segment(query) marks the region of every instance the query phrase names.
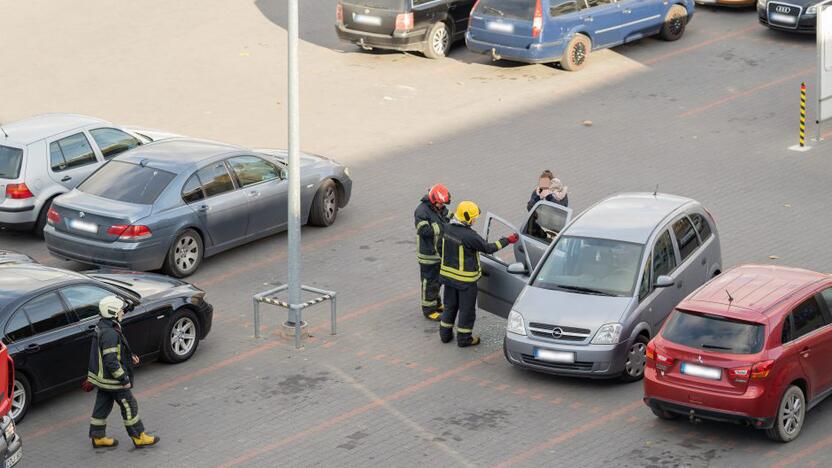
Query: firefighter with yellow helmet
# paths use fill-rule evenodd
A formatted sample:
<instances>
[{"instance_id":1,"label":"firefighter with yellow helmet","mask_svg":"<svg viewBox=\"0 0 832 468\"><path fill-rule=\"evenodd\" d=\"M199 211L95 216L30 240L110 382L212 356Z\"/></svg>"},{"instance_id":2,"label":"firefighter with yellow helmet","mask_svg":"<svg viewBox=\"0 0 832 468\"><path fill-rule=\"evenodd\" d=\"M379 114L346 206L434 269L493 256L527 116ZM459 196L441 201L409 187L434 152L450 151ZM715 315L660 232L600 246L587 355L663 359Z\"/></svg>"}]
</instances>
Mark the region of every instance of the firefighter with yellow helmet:
<instances>
[{"instance_id":1,"label":"firefighter with yellow helmet","mask_svg":"<svg viewBox=\"0 0 832 468\"><path fill-rule=\"evenodd\" d=\"M481 277L480 252L491 254L517 241L518 237L516 233L488 244L471 226L481 214L477 205L470 201L461 201L457 207L453 219L445 226L442 237L440 275L444 288L444 309L440 322L440 338L443 343L452 342L454 323L457 327L457 343L459 347L474 346L480 344L480 338L472 334L476 316L477 280Z\"/></svg>"}]
</instances>

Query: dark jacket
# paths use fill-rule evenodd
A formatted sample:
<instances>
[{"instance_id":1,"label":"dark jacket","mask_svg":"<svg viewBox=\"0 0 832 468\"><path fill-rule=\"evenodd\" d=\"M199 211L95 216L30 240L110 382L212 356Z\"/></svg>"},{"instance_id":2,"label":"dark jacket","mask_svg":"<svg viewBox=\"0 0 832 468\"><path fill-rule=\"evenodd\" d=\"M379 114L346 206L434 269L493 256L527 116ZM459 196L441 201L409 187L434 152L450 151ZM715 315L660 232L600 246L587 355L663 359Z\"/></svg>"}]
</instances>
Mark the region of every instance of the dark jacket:
<instances>
[{"instance_id":1,"label":"dark jacket","mask_svg":"<svg viewBox=\"0 0 832 468\"><path fill-rule=\"evenodd\" d=\"M421 200L414 213L414 220L417 233L417 258L420 264L437 264L440 260L440 255L438 249L443 229L448 220L448 209L444 206L441 213L436 211L432 206L426 194Z\"/></svg>"},{"instance_id":2,"label":"dark jacket","mask_svg":"<svg viewBox=\"0 0 832 468\"><path fill-rule=\"evenodd\" d=\"M111 319L101 318L96 327L96 333L92 340L87 380L93 385L105 390L117 390L122 389L129 383L133 382L132 353L126 338L123 334L120 324Z\"/></svg>"},{"instance_id":3,"label":"dark jacket","mask_svg":"<svg viewBox=\"0 0 832 468\"><path fill-rule=\"evenodd\" d=\"M479 252L491 254L509 245L508 238L503 238L493 243L489 243L470 227L453 219L445 228L442 239L442 259L440 269L441 278L447 284L463 288L475 283L481 276L481 270Z\"/></svg>"},{"instance_id":4,"label":"dark jacket","mask_svg":"<svg viewBox=\"0 0 832 468\"><path fill-rule=\"evenodd\" d=\"M536 188L532 193L529 201L527 204L527 211L531 211L535 204L541 200L541 199ZM558 200L551 194L546 197L546 201L548 201L568 208L568 195L565 195L563 199Z\"/></svg>"}]
</instances>

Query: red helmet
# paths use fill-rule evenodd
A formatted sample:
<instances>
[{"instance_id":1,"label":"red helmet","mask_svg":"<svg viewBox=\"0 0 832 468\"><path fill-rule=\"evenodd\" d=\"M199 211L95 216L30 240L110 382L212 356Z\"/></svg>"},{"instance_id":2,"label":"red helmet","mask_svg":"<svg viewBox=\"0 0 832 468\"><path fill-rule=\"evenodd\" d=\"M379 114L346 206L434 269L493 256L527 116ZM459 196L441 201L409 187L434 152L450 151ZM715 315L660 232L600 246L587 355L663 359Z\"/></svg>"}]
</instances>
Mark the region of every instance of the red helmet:
<instances>
[{"instance_id":1,"label":"red helmet","mask_svg":"<svg viewBox=\"0 0 832 468\"><path fill-rule=\"evenodd\" d=\"M431 204L446 204L450 203L451 198L448 189L444 185L440 184L436 184L430 188L428 194L428 198Z\"/></svg>"}]
</instances>

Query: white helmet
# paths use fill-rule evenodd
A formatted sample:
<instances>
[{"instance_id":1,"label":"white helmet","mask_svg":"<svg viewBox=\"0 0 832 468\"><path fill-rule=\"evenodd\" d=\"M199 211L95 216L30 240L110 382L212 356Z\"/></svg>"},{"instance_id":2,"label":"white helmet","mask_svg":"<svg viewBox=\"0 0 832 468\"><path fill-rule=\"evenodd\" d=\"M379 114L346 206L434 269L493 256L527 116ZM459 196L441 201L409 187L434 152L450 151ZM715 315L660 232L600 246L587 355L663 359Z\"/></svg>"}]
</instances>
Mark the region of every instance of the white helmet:
<instances>
[{"instance_id":1,"label":"white helmet","mask_svg":"<svg viewBox=\"0 0 832 468\"><path fill-rule=\"evenodd\" d=\"M118 313L124 309L127 304L121 299L113 295L103 297L99 304L99 313L102 317L112 319L118 319Z\"/></svg>"}]
</instances>

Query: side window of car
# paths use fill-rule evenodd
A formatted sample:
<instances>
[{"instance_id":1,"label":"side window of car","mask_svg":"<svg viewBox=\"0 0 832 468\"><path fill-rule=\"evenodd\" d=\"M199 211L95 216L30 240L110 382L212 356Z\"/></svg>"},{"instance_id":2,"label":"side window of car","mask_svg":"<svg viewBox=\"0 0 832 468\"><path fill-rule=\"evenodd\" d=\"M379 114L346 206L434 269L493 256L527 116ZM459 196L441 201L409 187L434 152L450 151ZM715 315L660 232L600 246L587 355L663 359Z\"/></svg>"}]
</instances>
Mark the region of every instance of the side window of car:
<instances>
[{"instance_id":1,"label":"side window of car","mask_svg":"<svg viewBox=\"0 0 832 468\"><path fill-rule=\"evenodd\" d=\"M814 296L799 304L791 313L793 329L791 333L791 339L794 340L815 330L823 326L827 323L822 313L819 304Z\"/></svg>"},{"instance_id":2,"label":"side window of car","mask_svg":"<svg viewBox=\"0 0 832 468\"><path fill-rule=\"evenodd\" d=\"M95 154L86 137L83 133L78 133L50 143L50 165L53 172L59 172L97 162Z\"/></svg>"},{"instance_id":3,"label":"side window of car","mask_svg":"<svg viewBox=\"0 0 832 468\"><path fill-rule=\"evenodd\" d=\"M218 162L201 169L196 173L199 179L203 183L202 187L206 197L209 197L231 191L235 189L231 176L228 171L224 162Z\"/></svg>"},{"instance_id":4,"label":"side window of car","mask_svg":"<svg viewBox=\"0 0 832 468\"><path fill-rule=\"evenodd\" d=\"M653 288L653 280L651 275L652 255L651 253L643 268L643 272L642 279L639 290L639 302L645 298L652 292Z\"/></svg>"},{"instance_id":5,"label":"side window of car","mask_svg":"<svg viewBox=\"0 0 832 468\"><path fill-rule=\"evenodd\" d=\"M655 281L659 276L670 274L675 268L677 263L673 246L669 232L666 229L659 237L654 247L652 257L652 266L653 270L652 277Z\"/></svg>"},{"instance_id":6,"label":"side window of car","mask_svg":"<svg viewBox=\"0 0 832 468\"><path fill-rule=\"evenodd\" d=\"M101 151L105 159L109 159L123 152L140 145L140 142L132 136L120 130L112 128L100 128L89 131Z\"/></svg>"},{"instance_id":7,"label":"side window of car","mask_svg":"<svg viewBox=\"0 0 832 468\"><path fill-rule=\"evenodd\" d=\"M781 342L784 344L790 342L793 338L792 323L792 319L791 315L787 315L784 319L783 326L781 334Z\"/></svg>"},{"instance_id":8,"label":"side window of car","mask_svg":"<svg viewBox=\"0 0 832 468\"><path fill-rule=\"evenodd\" d=\"M39 334L62 327L69 324L69 319L64 308L62 301L56 293L48 293L33 300L24 305L23 309L31 322L34 333Z\"/></svg>"},{"instance_id":9,"label":"side window of car","mask_svg":"<svg viewBox=\"0 0 832 468\"><path fill-rule=\"evenodd\" d=\"M187 203L193 203L201 200L205 198L205 195L203 191L201 182L197 175L198 174L193 174L185 183L182 190L182 199Z\"/></svg>"},{"instance_id":10,"label":"side window of car","mask_svg":"<svg viewBox=\"0 0 832 468\"><path fill-rule=\"evenodd\" d=\"M99 303L104 297L112 295L113 293L105 289L96 286L86 285L81 285L64 288L61 293L72 311L79 321L92 317L98 316L99 311Z\"/></svg>"},{"instance_id":11,"label":"side window of car","mask_svg":"<svg viewBox=\"0 0 832 468\"><path fill-rule=\"evenodd\" d=\"M687 217L684 217L673 223L673 228L676 239L677 240L682 261L689 257L699 246L699 240L692 224Z\"/></svg>"},{"instance_id":12,"label":"side window of car","mask_svg":"<svg viewBox=\"0 0 832 468\"><path fill-rule=\"evenodd\" d=\"M549 14L552 18L579 11L584 5L583 0L581 0L581 6L576 1L572 0L566 0L568 1L555 2L551 5L549 10Z\"/></svg>"},{"instance_id":13,"label":"side window of car","mask_svg":"<svg viewBox=\"0 0 832 468\"><path fill-rule=\"evenodd\" d=\"M591 8L597 6L609 4L615 2L612 0L587 0L588 7Z\"/></svg>"},{"instance_id":14,"label":"side window of car","mask_svg":"<svg viewBox=\"0 0 832 468\"><path fill-rule=\"evenodd\" d=\"M567 219L567 213L562 210L552 206L541 203L529 217L528 221L524 227L523 233L540 241L547 244L551 243L560 231L565 227Z\"/></svg>"},{"instance_id":15,"label":"side window of car","mask_svg":"<svg viewBox=\"0 0 832 468\"><path fill-rule=\"evenodd\" d=\"M243 187L262 182L279 178L280 172L277 167L259 157L253 156L237 156L229 159L228 162L235 174L239 183Z\"/></svg>"},{"instance_id":16,"label":"side window of car","mask_svg":"<svg viewBox=\"0 0 832 468\"><path fill-rule=\"evenodd\" d=\"M698 213L695 213L690 216L690 218L696 230L699 234L700 238L703 243L710 237L712 233L712 229L709 223L704 216Z\"/></svg>"},{"instance_id":17,"label":"side window of car","mask_svg":"<svg viewBox=\"0 0 832 468\"><path fill-rule=\"evenodd\" d=\"M33 335L32 329L28 319L25 313L22 309L18 309L6 326L4 343L8 344L10 342L21 340Z\"/></svg>"}]
</instances>

